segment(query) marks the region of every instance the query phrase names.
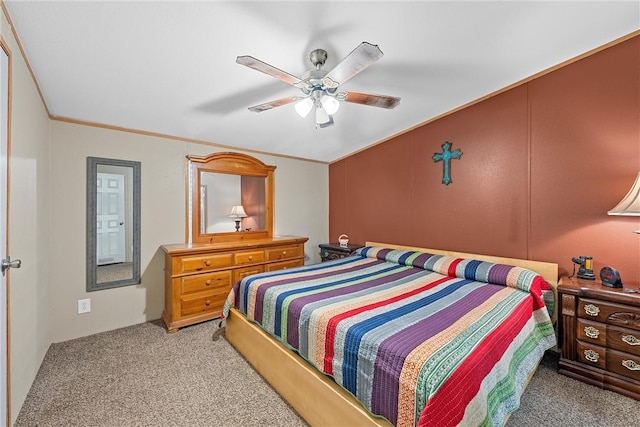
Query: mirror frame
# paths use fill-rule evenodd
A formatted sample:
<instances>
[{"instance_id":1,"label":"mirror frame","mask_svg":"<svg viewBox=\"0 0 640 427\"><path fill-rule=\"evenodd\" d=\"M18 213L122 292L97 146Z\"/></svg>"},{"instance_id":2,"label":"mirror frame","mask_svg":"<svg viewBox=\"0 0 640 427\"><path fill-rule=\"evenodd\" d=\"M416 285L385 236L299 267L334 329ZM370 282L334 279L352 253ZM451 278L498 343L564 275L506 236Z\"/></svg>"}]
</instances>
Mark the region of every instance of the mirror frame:
<instances>
[{"instance_id":1,"label":"mirror frame","mask_svg":"<svg viewBox=\"0 0 640 427\"><path fill-rule=\"evenodd\" d=\"M270 166L251 156L233 152L220 152L205 156L187 155L189 175L187 185L187 243L212 243L233 242L248 240L272 239L273 234L274 186L274 171L277 166ZM200 210L201 203L200 194L200 172L223 173L227 174L262 177L266 177L265 200L265 230L215 233L201 233L199 224L201 215Z\"/></svg>"},{"instance_id":2,"label":"mirror frame","mask_svg":"<svg viewBox=\"0 0 640 427\"><path fill-rule=\"evenodd\" d=\"M87 274L87 283L86 288L87 292L138 284L141 280L141 264L140 259L141 237L141 163L137 161L132 161L92 157L87 157L87 240L86 256L87 260L86 270ZM133 235L133 277L129 279L97 283L97 181L98 165L129 167L133 169L132 193Z\"/></svg>"}]
</instances>

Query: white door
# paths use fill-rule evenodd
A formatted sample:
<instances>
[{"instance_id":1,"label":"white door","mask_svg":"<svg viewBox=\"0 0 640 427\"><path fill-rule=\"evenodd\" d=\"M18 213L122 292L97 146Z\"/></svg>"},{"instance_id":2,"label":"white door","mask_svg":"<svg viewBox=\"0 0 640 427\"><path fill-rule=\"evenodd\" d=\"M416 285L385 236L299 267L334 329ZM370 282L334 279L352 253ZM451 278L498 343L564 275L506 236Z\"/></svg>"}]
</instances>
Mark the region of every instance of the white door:
<instances>
[{"instance_id":1,"label":"white door","mask_svg":"<svg viewBox=\"0 0 640 427\"><path fill-rule=\"evenodd\" d=\"M125 202L124 175L108 173L97 173L97 251L96 255L97 259L97 265L101 265L124 262L125 258Z\"/></svg>"}]
</instances>

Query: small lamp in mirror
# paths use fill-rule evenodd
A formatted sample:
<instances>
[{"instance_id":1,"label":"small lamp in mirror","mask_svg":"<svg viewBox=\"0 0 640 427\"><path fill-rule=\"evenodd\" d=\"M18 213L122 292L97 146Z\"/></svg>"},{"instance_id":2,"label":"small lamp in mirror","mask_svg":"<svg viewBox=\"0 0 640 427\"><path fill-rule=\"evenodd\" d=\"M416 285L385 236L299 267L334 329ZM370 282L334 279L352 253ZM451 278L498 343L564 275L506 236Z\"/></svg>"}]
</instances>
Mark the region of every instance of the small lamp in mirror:
<instances>
[{"instance_id":1,"label":"small lamp in mirror","mask_svg":"<svg viewBox=\"0 0 640 427\"><path fill-rule=\"evenodd\" d=\"M625 196L614 208L608 211L608 215L633 216L640 216L640 172L628 193ZM633 232L640 235L640 230L637 230Z\"/></svg>"},{"instance_id":2,"label":"small lamp in mirror","mask_svg":"<svg viewBox=\"0 0 640 427\"><path fill-rule=\"evenodd\" d=\"M248 216L245 211L242 205L236 205L234 206L233 206L229 215L229 217L230 217L235 219L235 224L236 232L240 232L240 225L241 219L246 217Z\"/></svg>"}]
</instances>

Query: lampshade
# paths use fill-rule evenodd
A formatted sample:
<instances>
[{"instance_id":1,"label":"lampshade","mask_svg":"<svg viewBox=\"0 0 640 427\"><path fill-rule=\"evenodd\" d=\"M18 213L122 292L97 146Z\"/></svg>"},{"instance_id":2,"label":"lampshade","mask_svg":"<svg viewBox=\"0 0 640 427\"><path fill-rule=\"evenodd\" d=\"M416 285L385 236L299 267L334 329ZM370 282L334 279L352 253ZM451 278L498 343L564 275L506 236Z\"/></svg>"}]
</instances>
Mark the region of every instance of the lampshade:
<instances>
[{"instance_id":1,"label":"lampshade","mask_svg":"<svg viewBox=\"0 0 640 427\"><path fill-rule=\"evenodd\" d=\"M608 212L609 215L632 216L640 216L640 172L628 193L625 196L615 207ZM633 232L640 235L640 230L637 230Z\"/></svg>"},{"instance_id":2,"label":"lampshade","mask_svg":"<svg viewBox=\"0 0 640 427\"><path fill-rule=\"evenodd\" d=\"M307 116L311 110L314 104L313 100L309 97L307 97L297 102L294 106L295 109L298 114L303 118Z\"/></svg>"},{"instance_id":3,"label":"lampshade","mask_svg":"<svg viewBox=\"0 0 640 427\"><path fill-rule=\"evenodd\" d=\"M316 111L316 125L322 127L330 122L330 117L327 113L323 108L318 108L317 106Z\"/></svg>"},{"instance_id":4,"label":"lampshade","mask_svg":"<svg viewBox=\"0 0 640 427\"><path fill-rule=\"evenodd\" d=\"M319 128L324 128L330 126L334 123L333 118L332 116L328 115L324 109L322 108L316 108L316 129Z\"/></svg>"},{"instance_id":5,"label":"lampshade","mask_svg":"<svg viewBox=\"0 0 640 427\"><path fill-rule=\"evenodd\" d=\"M631 188L624 198L612 209L607 213L610 215L639 216L640 216L640 172Z\"/></svg>"},{"instance_id":6,"label":"lampshade","mask_svg":"<svg viewBox=\"0 0 640 427\"><path fill-rule=\"evenodd\" d=\"M235 205L237 206L233 206L229 215L229 217L238 218L242 218L247 217L247 215L242 205Z\"/></svg>"},{"instance_id":7,"label":"lampshade","mask_svg":"<svg viewBox=\"0 0 640 427\"><path fill-rule=\"evenodd\" d=\"M328 115L332 115L336 113L338 110L340 105L339 101L335 98L331 96L327 95L325 95L321 98L321 102L322 106Z\"/></svg>"}]
</instances>

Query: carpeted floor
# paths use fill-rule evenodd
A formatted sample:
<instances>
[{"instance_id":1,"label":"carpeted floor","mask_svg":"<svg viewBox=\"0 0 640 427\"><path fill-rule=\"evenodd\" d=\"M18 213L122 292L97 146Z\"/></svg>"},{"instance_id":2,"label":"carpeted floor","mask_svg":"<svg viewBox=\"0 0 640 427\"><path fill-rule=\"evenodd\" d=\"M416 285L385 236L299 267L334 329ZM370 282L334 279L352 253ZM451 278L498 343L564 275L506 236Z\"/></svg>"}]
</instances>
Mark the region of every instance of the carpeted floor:
<instances>
[{"instance_id":1,"label":"carpeted floor","mask_svg":"<svg viewBox=\"0 0 640 427\"><path fill-rule=\"evenodd\" d=\"M52 345L49 350L14 426L303 426L307 425L223 338L213 342L214 321L181 329L177 334L167 334L159 320ZM637 421L639 403L625 397L587 385L557 374L557 354L548 352L523 396L521 408L511 416L507 426L617 427L628 426Z\"/></svg>"},{"instance_id":2,"label":"carpeted floor","mask_svg":"<svg viewBox=\"0 0 640 427\"><path fill-rule=\"evenodd\" d=\"M128 263L123 263L111 264L105 265L101 265L97 266L96 271L96 283L102 283L121 280L124 280L133 278L133 263Z\"/></svg>"}]
</instances>

